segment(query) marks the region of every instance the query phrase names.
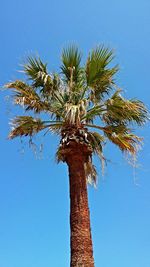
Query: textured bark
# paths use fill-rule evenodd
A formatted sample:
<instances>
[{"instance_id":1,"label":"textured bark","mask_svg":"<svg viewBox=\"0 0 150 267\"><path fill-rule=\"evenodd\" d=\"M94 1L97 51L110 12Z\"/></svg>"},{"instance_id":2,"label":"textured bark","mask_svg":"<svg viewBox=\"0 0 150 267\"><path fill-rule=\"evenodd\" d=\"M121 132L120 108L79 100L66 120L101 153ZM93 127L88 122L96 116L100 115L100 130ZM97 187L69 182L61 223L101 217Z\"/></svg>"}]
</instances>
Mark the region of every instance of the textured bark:
<instances>
[{"instance_id":1,"label":"textured bark","mask_svg":"<svg viewBox=\"0 0 150 267\"><path fill-rule=\"evenodd\" d=\"M70 190L70 216L71 238L70 242L71 250L71 260L70 267L94 267L93 251L90 224L90 217L88 205L88 198L87 191L86 178L84 168L84 164L89 156L89 152L86 146L81 145L73 143L75 144L70 145L66 154L66 161L68 165L69 170Z\"/></svg>"}]
</instances>

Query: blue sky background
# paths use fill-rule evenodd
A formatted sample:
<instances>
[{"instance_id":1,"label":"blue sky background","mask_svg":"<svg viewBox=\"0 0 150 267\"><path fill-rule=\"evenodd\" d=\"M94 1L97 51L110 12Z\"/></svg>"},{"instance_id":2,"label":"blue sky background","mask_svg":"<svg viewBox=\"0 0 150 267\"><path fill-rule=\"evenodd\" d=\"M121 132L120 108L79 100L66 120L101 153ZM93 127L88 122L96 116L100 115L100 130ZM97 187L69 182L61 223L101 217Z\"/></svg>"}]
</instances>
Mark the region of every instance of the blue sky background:
<instances>
[{"instance_id":1,"label":"blue sky background","mask_svg":"<svg viewBox=\"0 0 150 267\"><path fill-rule=\"evenodd\" d=\"M150 0L128 1L117 0L107 1L94 0L80 1L58 0L54 1L48 0L38 1L30 0L5 0L1 0L0 21L0 82L1 86L8 81L23 77L17 71L26 56L32 53L38 53L44 61L49 62L49 70L57 70L60 65L60 56L61 50L66 44L74 42L78 44L86 57L89 50L98 44L103 43L115 49L116 53L116 60L120 65L120 72L118 76L118 85L125 89L125 97L136 97L142 100L149 108L150 100L150 18L149 12L150 8ZM54 136L47 135L45 139L40 135L37 140L39 144L44 142L44 152L35 156L27 142L21 143L19 139L8 141L7 137L9 130L8 122L15 114L19 114L19 110L9 104L6 100L7 92L0 92L0 116L1 120L0 145L0 267L64 267L69 266L69 203L67 167L63 164L56 164L54 155L58 142ZM100 174L98 189L89 188L89 200L91 212L91 218L95 263L95 267L150 267L150 261L150 157L149 124L136 132L145 138L143 150L139 154L139 168L134 171L121 154L112 144L105 147L105 156L112 161L107 167L103 179ZM97 161L97 167L100 172L100 166Z\"/></svg>"}]
</instances>

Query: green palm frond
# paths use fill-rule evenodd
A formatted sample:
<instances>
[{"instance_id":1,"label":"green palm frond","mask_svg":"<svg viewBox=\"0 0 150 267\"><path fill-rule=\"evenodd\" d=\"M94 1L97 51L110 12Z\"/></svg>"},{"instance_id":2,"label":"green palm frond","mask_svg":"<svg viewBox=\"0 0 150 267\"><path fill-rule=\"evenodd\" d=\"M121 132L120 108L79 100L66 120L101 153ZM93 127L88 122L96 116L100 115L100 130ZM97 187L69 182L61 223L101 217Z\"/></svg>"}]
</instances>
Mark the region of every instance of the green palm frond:
<instances>
[{"instance_id":1,"label":"green palm frond","mask_svg":"<svg viewBox=\"0 0 150 267\"><path fill-rule=\"evenodd\" d=\"M12 124L12 130L9 135L9 138L12 139L19 136L31 136L48 127L41 119L34 118L31 116L18 116L12 121L11 126Z\"/></svg>"},{"instance_id":2,"label":"green palm frond","mask_svg":"<svg viewBox=\"0 0 150 267\"><path fill-rule=\"evenodd\" d=\"M62 64L61 68L62 72L65 76L65 79L66 81L69 85L71 89L80 82L81 74L82 70L80 66L81 58L81 54L76 46L69 46L69 47L63 50L62 52L61 61L62 59Z\"/></svg>"},{"instance_id":3,"label":"green palm frond","mask_svg":"<svg viewBox=\"0 0 150 267\"><path fill-rule=\"evenodd\" d=\"M147 121L148 117L147 109L141 101L132 99L131 100L127 100L123 98L120 94L120 91L116 91L114 95L105 102L106 106L106 111L103 116L103 119L105 123L109 124L113 124L133 122L138 123L136 124L141 125L143 124Z\"/></svg>"},{"instance_id":4,"label":"green palm frond","mask_svg":"<svg viewBox=\"0 0 150 267\"><path fill-rule=\"evenodd\" d=\"M23 65L24 71L29 78L33 83L34 87L40 87L44 85L45 83L49 82L50 78L50 76L48 76L47 68L47 64L45 64L40 60L42 59L38 58L32 56L27 58L27 63Z\"/></svg>"},{"instance_id":5,"label":"green palm frond","mask_svg":"<svg viewBox=\"0 0 150 267\"><path fill-rule=\"evenodd\" d=\"M13 89L13 90L15 93L13 97L14 97L14 103L22 106L25 107L25 110L34 110L34 112L38 113L42 111L47 112L51 111L50 110L49 103L45 100L44 102L31 86L19 80L15 80L17 81L11 82L5 85L6 88Z\"/></svg>"},{"instance_id":6,"label":"green palm frond","mask_svg":"<svg viewBox=\"0 0 150 267\"><path fill-rule=\"evenodd\" d=\"M60 121L65 120L64 109L64 105L59 102L60 101L54 100L53 100L50 105L51 114L50 114L52 119L54 119L58 121Z\"/></svg>"},{"instance_id":7,"label":"green palm frond","mask_svg":"<svg viewBox=\"0 0 150 267\"><path fill-rule=\"evenodd\" d=\"M85 115L82 119L86 121L87 123L89 122L93 122L93 120L94 120L96 116L100 116L101 117L103 113L103 112L105 109L104 105L103 104L101 105L94 105L92 108L88 109Z\"/></svg>"},{"instance_id":8,"label":"green palm frond","mask_svg":"<svg viewBox=\"0 0 150 267\"><path fill-rule=\"evenodd\" d=\"M98 46L97 48L92 51L89 55L86 65L86 70L85 68L86 73L87 85L92 88L91 97L93 101L93 102L102 98L103 94L108 93L112 87L114 74L118 71L118 66L116 66L112 68L108 68L109 63L111 62L114 57L113 52L113 51L103 46Z\"/></svg>"},{"instance_id":9,"label":"green palm frond","mask_svg":"<svg viewBox=\"0 0 150 267\"><path fill-rule=\"evenodd\" d=\"M44 64L41 60L40 58L32 57L28 57L27 62L23 67L24 67L24 71L29 78L32 82L32 86L34 89L39 88L40 88L40 92L45 98L49 98L53 96L54 92L59 91L60 81L60 77L56 74L55 73L50 75L47 70L47 64Z\"/></svg>"}]
</instances>

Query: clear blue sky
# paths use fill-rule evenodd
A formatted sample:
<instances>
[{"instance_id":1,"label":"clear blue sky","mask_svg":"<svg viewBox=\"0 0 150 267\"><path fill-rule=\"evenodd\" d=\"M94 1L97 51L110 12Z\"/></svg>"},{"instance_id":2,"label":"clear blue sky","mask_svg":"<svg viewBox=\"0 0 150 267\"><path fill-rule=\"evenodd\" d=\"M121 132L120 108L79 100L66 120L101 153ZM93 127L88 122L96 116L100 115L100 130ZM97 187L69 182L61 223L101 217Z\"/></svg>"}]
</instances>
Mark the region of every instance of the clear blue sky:
<instances>
[{"instance_id":1,"label":"clear blue sky","mask_svg":"<svg viewBox=\"0 0 150 267\"><path fill-rule=\"evenodd\" d=\"M71 42L77 43L86 56L89 49L100 43L108 45L116 50L116 60L120 65L121 69L118 78L118 85L124 88L127 97L136 97L144 101L148 107L150 103L150 4L150 0L126 1L119 0L105 1L98 0L76 1L23 0L1 0L0 31L0 80L1 86L8 81L22 77L17 71L26 55L38 52L42 59L48 62L50 70L57 70L60 64L60 54L62 47ZM9 129L8 120L20 111L6 101L6 92L0 92L0 116L1 120L0 143L1 152L0 159L0 267L69 267L69 204L67 167L63 164L56 165L54 155L58 140L53 136L45 137L43 157L41 160L35 157L33 152L28 148L27 142L21 145L20 140L8 141L7 137ZM150 267L150 155L149 124L136 132L145 138L145 144L139 156L139 166L135 175L132 168L117 149L112 144L105 147L106 157L112 160L108 165L103 178L99 178L98 189L89 188L89 196L95 263L96 267ZM40 136L37 141L42 143L44 137ZM100 170L98 162L96 167Z\"/></svg>"}]
</instances>

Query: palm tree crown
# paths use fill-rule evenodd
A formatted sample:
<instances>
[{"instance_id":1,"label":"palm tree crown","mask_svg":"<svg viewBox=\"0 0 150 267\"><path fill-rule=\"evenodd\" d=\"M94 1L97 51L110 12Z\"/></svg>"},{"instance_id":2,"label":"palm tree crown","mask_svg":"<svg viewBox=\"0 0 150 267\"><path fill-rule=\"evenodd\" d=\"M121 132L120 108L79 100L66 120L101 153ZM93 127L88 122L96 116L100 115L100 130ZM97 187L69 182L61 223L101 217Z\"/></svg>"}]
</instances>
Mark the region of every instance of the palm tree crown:
<instances>
[{"instance_id":1,"label":"palm tree crown","mask_svg":"<svg viewBox=\"0 0 150 267\"><path fill-rule=\"evenodd\" d=\"M24 66L24 71L27 76L27 82L16 80L5 85L5 87L13 89L14 103L23 107L26 111L33 111L33 116L17 116L13 121L13 127L9 135L10 139L20 136L32 136L44 129L57 134L61 137L60 145L57 152L58 160L66 161L61 151L64 144L67 146L71 140L81 143L85 143L91 150L95 154L99 156L102 162L104 161L103 150L103 144L109 140L118 146L122 151L126 151L135 155L142 138L134 134L131 128L134 124L141 125L145 123L148 117L148 113L146 108L142 102L136 99L127 100L121 94L121 90L116 87L114 76L118 70L118 66L110 67L114 56L113 51L103 46L98 46L89 53L86 63L82 68L81 63L81 54L76 46L70 46L62 51L61 61L61 74L48 72L47 65L42 62L40 58L34 57L28 57L27 62ZM95 181L96 177L96 170L92 162L91 156L85 165L88 181ZM47 114L47 121L43 120L37 116L43 113ZM88 130L92 128L95 129L94 131Z\"/></svg>"}]
</instances>

